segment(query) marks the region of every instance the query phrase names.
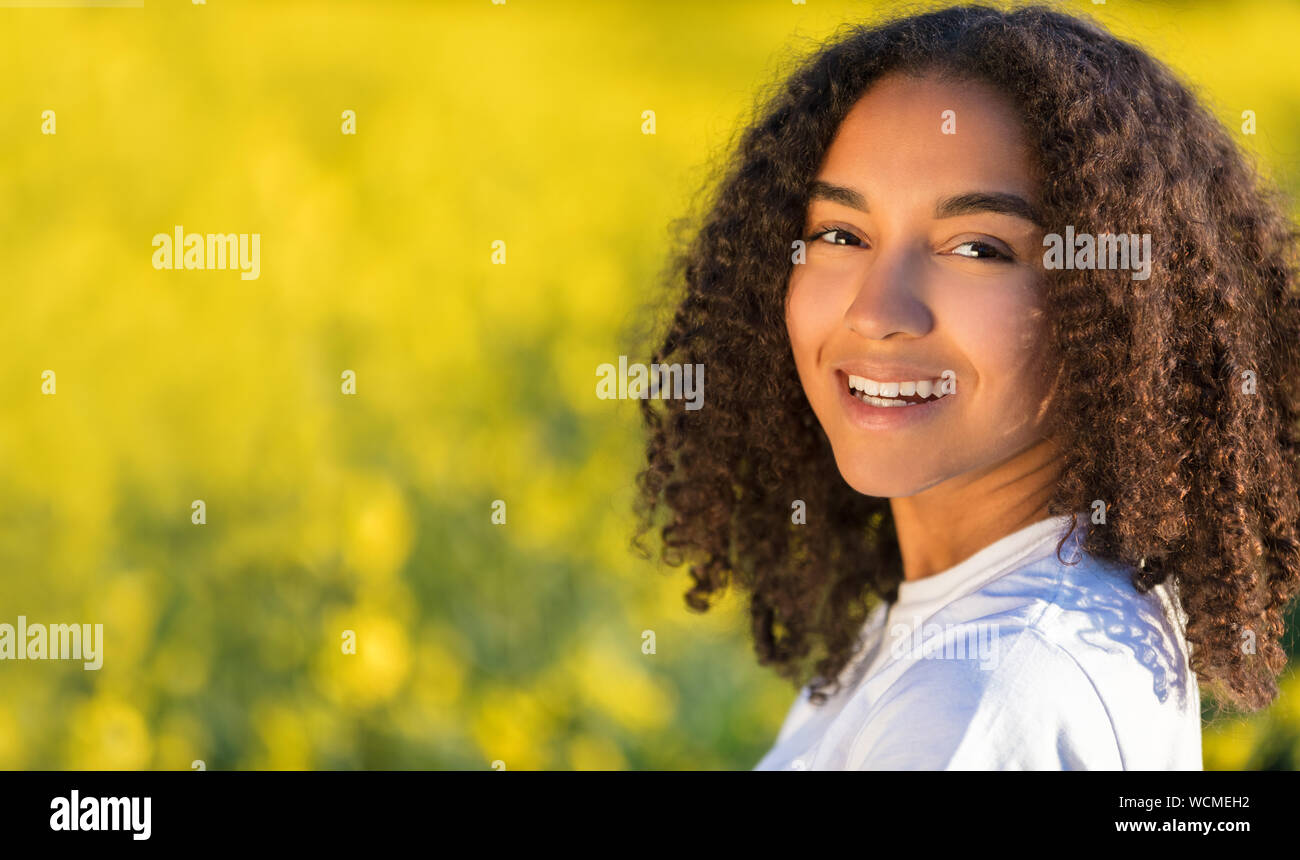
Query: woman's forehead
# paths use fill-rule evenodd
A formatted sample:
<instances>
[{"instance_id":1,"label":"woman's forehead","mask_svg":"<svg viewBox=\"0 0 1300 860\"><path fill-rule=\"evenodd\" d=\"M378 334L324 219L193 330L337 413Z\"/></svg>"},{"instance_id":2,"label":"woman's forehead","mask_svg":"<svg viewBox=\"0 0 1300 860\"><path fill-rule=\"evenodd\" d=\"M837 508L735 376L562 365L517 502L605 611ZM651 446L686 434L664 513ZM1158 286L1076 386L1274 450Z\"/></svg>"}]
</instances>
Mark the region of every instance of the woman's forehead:
<instances>
[{"instance_id":1,"label":"woman's forehead","mask_svg":"<svg viewBox=\"0 0 1300 860\"><path fill-rule=\"evenodd\" d=\"M978 187L1032 196L1035 190L1033 158L1021 120L1009 98L984 82L928 76L889 75L872 86L847 113L826 154L819 177L856 188L870 199L874 193L890 195L904 186L915 191L958 193Z\"/></svg>"}]
</instances>

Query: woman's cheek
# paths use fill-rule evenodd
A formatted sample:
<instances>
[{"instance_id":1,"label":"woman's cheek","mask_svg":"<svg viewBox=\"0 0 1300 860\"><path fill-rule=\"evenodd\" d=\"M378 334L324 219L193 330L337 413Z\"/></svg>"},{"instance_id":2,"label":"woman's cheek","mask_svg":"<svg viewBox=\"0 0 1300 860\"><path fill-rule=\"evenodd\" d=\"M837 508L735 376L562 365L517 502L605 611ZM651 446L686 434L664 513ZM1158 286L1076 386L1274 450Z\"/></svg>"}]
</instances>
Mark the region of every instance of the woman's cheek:
<instances>
[{"instance_id":1,"label":"woman's cheek","mask_svg":"<svg viewBox=\"0 0 1300 860\"><path fill-rule=\"evenodd\" d=\"M1034 354L1040 341L1038 316L1027 292L1018 286L999 293L985 292L981 301L964 302L948 309L953 343L959 352L966 357L973 369L976 395L972 403L982 422L990 431L997 427L1001 432L994 435L1017 435L1028 425L1045 384Z\"/></svg>"},{"instance_id":2,"label":"woman's cheek","mask_svg":"<svg viewBox=\"0 0 1300 860\"><path fill-rule=\"evenodd\" d=\"M834 293L828 289L819 289L815 278L796 275L792 277L787 306L787 329L795 357L801 374L814 372L817 358L821 346L833 335L836 316L833 299Z\"/></svg>"}]
</instances>

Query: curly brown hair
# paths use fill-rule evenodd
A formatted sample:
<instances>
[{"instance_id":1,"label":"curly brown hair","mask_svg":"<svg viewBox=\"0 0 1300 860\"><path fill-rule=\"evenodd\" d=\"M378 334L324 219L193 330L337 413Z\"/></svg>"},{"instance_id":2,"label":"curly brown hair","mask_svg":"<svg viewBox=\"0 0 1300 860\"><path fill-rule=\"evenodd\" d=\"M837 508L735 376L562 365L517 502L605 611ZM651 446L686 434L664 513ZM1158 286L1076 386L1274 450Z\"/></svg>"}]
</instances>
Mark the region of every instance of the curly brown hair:
<instances>
[{"instance_id":1,"label":"curly brown hair","mask_svg":"<svg viewBox=\"0 0 1300 860\"><path fill-rule=\"evenodd\" d=\"M1018 107L1046 178L1040 196L1046 221L1098 234L1117 224L1157 237L1149 281L1106 270L1048 270L1043 290L1062 467L1048 512L1067 515L1105 500L1107 521L1090 529L1082 547L1094 556L1129 564L1139 593L1169 580L1186 614L1190 662L1203 688L1222 703L1253 711L1272 702L1288 655L1282 645L1286 606L1300 584L1300 478L1295 436L1300 379L1300 304L1295 293L1297 240L1281 193L1265 180L1183 82L1159 62L1090 21L1037 6L1007 9L970 5L931 11L875 25L850 24L779 83L740 134L704 213L668 259L667 284L685 292L650 361L706 365L710 383L707 409L691 412L680 399L643 399L648 461L638 478L636 547L648 556L643 537L658 527L663 563L691 566L687 605L703 612L733 579L750 594L749 611L757 659L799 685L813 669L812 700L820 705L836 688L870 606L895 599L903 568L888 499L860 495L843 480L797 376L783 314L794 240L800 237L812 182L842 119L869 87L885 73L938 73L994 84ZM807 524L792 523L792 500L806 502ZM1258 392L1242 384L1246 371L1254 372Z\"/></svg>"}]
</instances>

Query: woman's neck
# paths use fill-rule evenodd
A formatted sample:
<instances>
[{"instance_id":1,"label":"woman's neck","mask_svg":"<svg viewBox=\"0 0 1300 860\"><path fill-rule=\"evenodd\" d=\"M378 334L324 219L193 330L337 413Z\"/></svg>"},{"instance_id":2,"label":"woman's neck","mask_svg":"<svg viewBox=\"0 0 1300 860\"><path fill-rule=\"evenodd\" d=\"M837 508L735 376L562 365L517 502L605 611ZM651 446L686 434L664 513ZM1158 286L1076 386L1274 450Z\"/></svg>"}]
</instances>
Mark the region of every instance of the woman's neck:
<instances>
[{"instance_id":1,"label":"woman's neck","mask_svg":"<svg viewBox=\"0 0 1300 860\"><path fill-rule=\"evenodd\" d=\"M1043 440L999 463L984 469L963 474L909 497L891 499L890 503L901 552L905 581L919 580L948 569L1001 538L1049 517L1047 506L1058 479L1060 466L1059 448L1049 440Z\"/></svg>"}]
</instances>

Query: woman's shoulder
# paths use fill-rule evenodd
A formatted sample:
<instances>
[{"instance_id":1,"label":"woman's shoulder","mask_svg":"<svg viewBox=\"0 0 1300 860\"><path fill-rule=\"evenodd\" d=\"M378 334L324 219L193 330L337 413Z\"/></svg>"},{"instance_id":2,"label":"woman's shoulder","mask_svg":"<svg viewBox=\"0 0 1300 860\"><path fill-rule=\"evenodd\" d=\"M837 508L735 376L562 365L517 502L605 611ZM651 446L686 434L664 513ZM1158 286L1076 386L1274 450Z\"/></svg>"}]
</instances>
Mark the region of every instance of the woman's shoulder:
<instances>
[{"instance_id":1,"label":"woman's shoulder","mask_svg":"<svg viewBox=\"0 0 1300 860\"><path fill-rule=\"evenodd\" d=\"M1112 694L1147 700L1155 707L1171 702L1176 707L1186 707L1180 699L1197 696L1195 677L1188 664L1188 650L1184 634L1185 619L1171 585L1162 584L1144 593L1133 583L1134 568L1084 553L1063 560L1052 554L991 584L984 599L1005 601L1007 608L1003 614L1009 626L1021 624L1072 659L1094 682L1104 700Z\"/></svg>"},{"instance_id":2,"label":"woman's shoulder","mask_svg":"<svg viewBox=\"0 0 1300 860\"><path fill-rule=\"evenodd\" d=\"M1200 702L1173 602L1164 586L1142 595L1132 583L1132 569L1084 555L1063 562L1054 555L1037 560L958 599L920 625L912 625L892 642L894 662L867 700L870 713L860 713L853 747L859 759L879 768L904 752L896 743L907 721L919 714L944 715L936 722L922 720L916 727L933 739L940 723L947 740L930 749L937 767L960 768L1116 767L1162 769L1200 769Z\"/></svg>"},{"instance_id":3,"label":"woman's shoulder","mask_svg":"<svg viewBox=\"0 0 1300 860\"><path fill-rule=\"evenodd\" d=\"M1185 620L1170 585L1160 585L1143 594L1133 583L1134 568L1079 552L1062 560L1054 553L1028 563L947 605L927 622L939 629L969 633L970 626L992 630L1005 642L1020 629L1036 633L1020 647L1041 650L1050 644L1074 660L1087 675L1095 678L1101 692L1125 679L1136 684L1140 678L1158 701L1186 693L1195 680L1187 661L1188 651L1183 631Z\"/></svg>"}]
</instances>

